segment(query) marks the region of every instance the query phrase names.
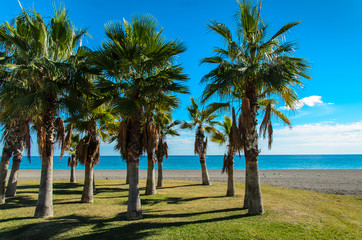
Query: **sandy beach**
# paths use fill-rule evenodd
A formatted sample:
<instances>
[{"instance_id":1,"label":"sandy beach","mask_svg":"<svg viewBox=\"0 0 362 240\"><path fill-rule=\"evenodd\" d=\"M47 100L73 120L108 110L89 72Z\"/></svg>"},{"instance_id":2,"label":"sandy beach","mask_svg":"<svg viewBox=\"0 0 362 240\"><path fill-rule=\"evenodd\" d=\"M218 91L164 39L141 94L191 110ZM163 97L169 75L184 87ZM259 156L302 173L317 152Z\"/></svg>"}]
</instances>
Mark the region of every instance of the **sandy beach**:
<instances>
[{"instance_id":1,"label":"sandy beach","mask_svg":"<svg viewBox=\"0 0 362 240\"><path fill-rule=\"evenodd\" d=\"M260 177L261 183L270 185L300 189L310 190L319 192L335 194L362 196L362 169L303 169L271 170L260 170ZM201 181L201 170L164 170L164 179L177 180ZM126 170L95 170L95 175L96 179L124 179L126 175ZM19 181L23 180L40 179L40 170L21 170L19 174ZM226 174L221 174L221 170L209 170L209 173L211 182L224 182L228 179ZM70 170L54 170L54 179L69 179ZM244 182L245 174L245 170L236 170L234 174L236 182ZM84 179L84 170L76 170L77 179ZM140 170L140 179L146 179L146 170Z\"/></svg>"}]
</instances>

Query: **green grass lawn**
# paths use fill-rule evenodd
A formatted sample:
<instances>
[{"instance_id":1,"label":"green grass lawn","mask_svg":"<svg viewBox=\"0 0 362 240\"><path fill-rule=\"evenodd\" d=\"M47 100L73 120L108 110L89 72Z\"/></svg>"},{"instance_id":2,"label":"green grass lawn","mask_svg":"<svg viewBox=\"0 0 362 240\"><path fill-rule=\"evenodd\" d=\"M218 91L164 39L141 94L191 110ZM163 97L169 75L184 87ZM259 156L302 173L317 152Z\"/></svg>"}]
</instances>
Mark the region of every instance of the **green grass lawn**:
<instances>
[{"instance_id":1,"label":"green grass lawn","mask_svg":"<svg viewBox=\"0 0 362 240\"><path fill-rule=\"evenodd\" d=\"M210 186L202 186L197 183L188 181L165 181L165 187L158 190L157 196L143 196L144 188L140 189L144 219L137 221L127 221L126 217L128 186L123 181L111 180L96 180L97 188L93 204L84 204L80 203L82 187L81 182L77 184L71 184L64 181L54 181L54 217L46 219L33 219L35 209L39 182L33 181L24 181L19 183L18 194L15 198L8 198L6 205L0 205L0 239L144 239L299 239L362 239L362 204L361 197L334 195L262 185L262 190L265 209L265 214L261 216L247 216L247 210L242 209L243 184L236 184L237 197L224 197L226 190L226 183L214 183ZM139 186L144 187L146 182L141 181Z\"/></svg>"}]
</instances>

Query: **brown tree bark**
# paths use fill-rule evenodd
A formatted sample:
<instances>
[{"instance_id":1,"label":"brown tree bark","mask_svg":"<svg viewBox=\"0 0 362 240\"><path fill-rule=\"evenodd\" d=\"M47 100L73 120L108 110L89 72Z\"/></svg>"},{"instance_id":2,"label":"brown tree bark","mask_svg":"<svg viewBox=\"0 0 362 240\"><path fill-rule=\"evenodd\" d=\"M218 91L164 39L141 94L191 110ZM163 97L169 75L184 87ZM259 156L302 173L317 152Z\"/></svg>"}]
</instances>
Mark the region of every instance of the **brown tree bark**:
<instances>
[{"instance_id":1,"label":"brown tree bark","mask_svg":"<svg viewBox=\"0 0 362 240\"><path fill-rule=\"evenodd\" d=\"M93 170L93 181L92 185L93 189L93 195L96 190L95 179L94 168Z\"/></svg>"},{"instance_id":2,"label":"brown tree bark","mask_svg":"<svg viewBox=\"0 0 362 240\"><path fill-rule=\"evenodd\" d=\"M234 157L233 155L229 155L228 157L233 159L230 159L231 163L228 167L227 174L228 174L227 191L226 196L235 196L235 192L234 177Z\"/></svg>"},{"instance_id":3,"label":"brown tree bark","mask_svg":"<svg viewBox=\"0 0 362 240\"><path fill-rule=\"evenodd\" d=\"M129 184L129 165L127 161L126 177L126 184Z\"/></svg>"},{"instance_id":4,"label":"brown tree bark","mask_svg":"<svg viewBox=\"0 0 362 240\"><path fill-rule=\"evenodd\" d=\"M53 216L53 200L52 196L53 190L52 180L53 172L53 154L49 155L51 156L43 156L42 159L42 163L41 176L39 190L38 200L34 216L38 218L50 217Z\"/></svg>"},{"instance_id":5,"label":"brown tree bark","mask_svg":"<svg viewBox=\"0 0 362 240\"><path fill-rule=\"evenodd\" d=\"M88 161L85 164L85 170L84 183L82 195L81 202L86 203L92 203L93 201L93 163L92 163Z\"/></svg>"},{"instance_id":6,"label":"brown tree bark","mask_svg":"<svg viewBox=\"0 0 362 240\"><path fill-rule=\"evenodd\" d=\"M249 176L249 171L247 171L248 167L246 166L249 164L246 160L245 167L246 165L245 170L245 191L244 198L243 209L248 209L249 207L249 188L246 186L249 186L248 182Z\"/></svg>"},{"instance_id":7,"label":"brown tree bark","mask_svg":"<svg viewBox=\"0 0 362 240\"><path fill-rule=\"evenodd\" d=\"M146 186L145 195L152 195L156 194L155 176L155 167L154 158L152 154L154 151L152 152L151 150L151 154L148 154L148 162L147 175L147 179Z\"/></svg>"},{"instance_id":8,"label":"brown tree bark","mask_svg":"<svg viewBox=\"0 0 362 240\"><path fill-rule=\"evenodd\" d=\"M162 159L158 159L158 174L157 183L157 187L163 187L163 161Z\"/></svg>"},{"instance_id":9,"label":"brown tree bark","mask_svg":"<svg viewBox=\"0 0 362 240\"><path fill-rule=\"evenodd\" d=\"M38 200L34 216L40 218L53 216L53 196L52 198L53 190L52 180L53 178L53 159L54 145L53 147L54 139L54 130L55 118L54 114L55 104L55 99L50 96L48 99L48 105L45 112L43 116L43 122L45 129L46 136L45 139L45 146L42 150L42 165L40 182Z\"/></svg>"},{"instance_id":10,"label":"brown tree bark","mask_svg":"<svg viewBox=\"0 0 362 240\"><path fill-rule=\"evenodd\" d=\"M211 185L209 178L209 175L207 169L206 162L207 142L207 137L205 142L204 139L205 139L204 132L201 126L198 126L196 131L195 140L195 153L197 153L199 155L201 168L202 178L202 185Z\"/></svg>"},{"instance_id":11,"label":"brown tree bark","mask_svg":"<svg viewBox=\"0 0 362 240\"><path fill-rule=\"evenodd\" d=\"M76 183L76 177L75 170L75 166L73 163L71 166L70 179L70 183Z\"/></svg>"},{"instance_id":12,"label":"brown tree bark","mask_svg":"<svg viewBox=\"0 0 362 240\"><path fill-rule=\"evenodd\" d=\"M157 183L157 187L163 187L163 159L166 153L165 152L166 149L167 152L167 148L165 149L164 146L164 141L162 137L160 135L158 142L158 147L155 153L156 153L157 160L158 164L158 172Z\"/></svg>"},{"instance_id":13,"label":"brown tree bark","mask_svg":"<svg viewBox=\"0 0 362 240\"><path fill-rule=\"evenodd\" d=\"M20 130L18 125L12 125L9 127L9 131L4 140L5 143L3 148L0 166L0 204L4 204L5 202L5 191L8 168L11 157L14 151L16 145L18 145L17 143L19 132Z\"/></svg>"},{"instance_id":14,"label":"brown tree bark","mask_svg":"<svg viewBox=\"0 0 362 240\"><path fill-rule=\"evenodd\" d=\"M136 220L142 218L142 214L140 197L139 188L139 158L141 154L141 113L135 115L131 118L128 126L129 132L129 141L127 144L127 149L128 155L127 159L129 172L129 193L128 197L127 218L129 220Z\"/></svg>"},{"instance_id":15,"label":"brown tree bark","mask_svg":"<svg viewBox=\"0 0 362 240\"><path fill-rule=\"evenodd\" d=\"M9 153L8 149L5 148L5 145L3 149L2 156L0 166L0 204L4 204L5 202L5 191L7 175L9 163L11 156Z\"/></svg>"},{"instance_id":16,"label":"brown tree bark","mask_svg":"<svg viewBox=\"0 0 362 240\"><path fill-rule=\"evenodd\" d=\"M127 219L130 220L134 220L141 219L142 217L141 203L140 199L139 186L138 181L139 183L139 161L130 161L129 166L129 193L128 200Z\"/></svg>"},{"instance_id":17,"label":"brown tree bark","mask_svg":"<svg viewBox=\"0 0 362 240\"><path fill-rule=\"evenodd\" d=\"M10 175L8 181L6 192L6 197L12 197L16 196L17 185L18 181L18 175L21 161L22 155L14 155L13 158L13 162Z\"/></svg>"},{"instance_id":18,"label":"brown tree bark","mask_svg":"<svg viewBox=\"0 0 362 240\"><path fill-rule=\"evenodd\" d=\"M70 183L76 183L76 176L75 172L76 164L74 160L75 160L75 156L73 155L71 155L71 159L72 158L69 165L70 165L71 168L70 173Z\"/></svg>"},{"instance_id":19,"label":"brown tree bark","mask_svg":"<svg viewBox=\"0 0 362 240\"><path fill-rule=\"evenodd\" d=\"M202 185L211 185L209 177L208 170L207 172L206 160L205 156L201 156L200 159L201 168L202 172Z\"/></svg>"},{"instance_id":20,"label":"brown tree bark","mask_svg":"<svg viewBox=\"0 0 362 240\"><path fill-rule=\"evenodd\" d=\"M257 121L257 111L258 107L257 102L257 97L255 91L255 86L251 84L246 88L246 95L247 99L243 100L244 108L242 112L245 123L244 130L245 128L244 139L244 151L246 162L246 181L245 190L246 204L245 204L248 208L248 215L259 215L264 213L260 185L258 163L258 157L259 153L258 144Z\"/></svg>"}]
</instances>

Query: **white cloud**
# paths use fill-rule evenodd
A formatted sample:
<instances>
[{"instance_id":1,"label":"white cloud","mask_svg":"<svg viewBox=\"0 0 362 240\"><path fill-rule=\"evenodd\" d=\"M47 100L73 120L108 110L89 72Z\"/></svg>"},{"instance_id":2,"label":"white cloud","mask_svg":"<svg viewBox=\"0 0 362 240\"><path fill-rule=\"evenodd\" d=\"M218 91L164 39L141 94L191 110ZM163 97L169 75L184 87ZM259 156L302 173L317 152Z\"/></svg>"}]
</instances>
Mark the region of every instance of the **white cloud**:
<instances>
[{"instance_id":1,"label":"white cloud","mask_svg":"<svg viewBox=\"0 0 362 240\"><path fill-rule=\"evenodd\" d=\"M321 123L311 124L297 125L290 129L286 127L274 130L272 149L268 151L267 144L267 140L260 139L259 146L262 150L261 154L362 154L362 121L344 124L338 124L332 121L319 122ZM194 141L194 132L184 130L180 130L180 137L168 138L169 154L172 155L193 155ZM208 141L208 155L223 155L225 152L225 147Z\"/></svg>"},{"instance_id":2,"label":"white cloud","mask_svg":"<svg viewBox=\"0 0 362 240\"><path fill-rule=\"evenodd\" d=\"M274 129L272 150L267 150L267 140L260 139L259 146L262 150L261 154L362 154L362 121L342 124L336 123L333 120L312 124L295 125L291 130L287 127ZM169 148L169 155L193 155L194 141L195 133L188 130L179 130L180 137L170 137L167 139ZM223 155L225 152L225 146L220 146L210 141L208 143L208 155ZM102 143L101 156L112 155L120 156L120 152L114 150L114 144L108 144ZM36 141L32 147L32 156L38 156ZM59 150L54 155L59 156Z\"/></svg>"},{"instance_id":3,"label":"white cloud","mask_svg":"<svg viewBox=\"0 0 362 240\"><path fill-rule=\"evenodd\" d=\"M324 103L321 98L323 98L320 96L315 95L307 97L306 97L299 100L295 105L295 109L298 110L305 106L307 106L311 107L329 104L334 104L332 103ZM284 106L279 109L283 110L290 110L290 108L286 106Z\"/></svg>"},{"instance_id":4,"label":"white cloud","mask_svg":"<svg viewBox=\"0 0 362 240\"><path fill-rule=\"evenodd\" d=\"M263 150L261 154L343 154L362 153L362 122L357 122L345 124L339 124L328 122L322 122L322 123L298 125L293 127L292 129L285 128L279 129L274 131L274 138L272 150L268 152L266 142L262 141L260 145Z\"/></svg>"},{"instance_id":5,"label":"white cloud","mask_svg":"<svg viewBox=\"0 0 362 240\"><path fill-rule=\"evenodd\" d=\"M319 96L313 95L315 96L306 97L300 100L300 103L304 105L306 105L312 107L318 104L323 104L322 99L321 101L321 96Z\"/></svg>"}]
</instances>

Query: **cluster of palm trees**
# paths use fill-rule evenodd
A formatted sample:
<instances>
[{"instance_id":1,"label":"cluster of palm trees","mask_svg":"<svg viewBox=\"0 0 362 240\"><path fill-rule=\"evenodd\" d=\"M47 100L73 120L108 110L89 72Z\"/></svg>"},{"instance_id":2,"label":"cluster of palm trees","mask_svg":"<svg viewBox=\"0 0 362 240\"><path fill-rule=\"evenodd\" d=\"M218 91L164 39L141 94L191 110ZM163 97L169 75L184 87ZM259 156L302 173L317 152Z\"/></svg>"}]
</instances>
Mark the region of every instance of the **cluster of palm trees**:
<instances>
[{"instance_id":1,"label":"cluster of palm trees","mask_svg":"<svg viewBox=\"0 0 362 240\"><path fill-rule=\"evenodd\" d=\"M173 128L178 125L186 130L196 128L194 153L199 155L202 172L202 184L210 185L206 164L207 138L205 134L210 134L213 141L228 145L222 170L228 172L227 196L234 196L233 172L234 156L243 150L246 161L246 185L244 207L249 208L249 214L262 214L263 210L258 173L258 147L257 114L262 112L263 116L259 131L265 137L268 132L270 146L272 139L272 127L271 118L274 114L290 126L289 120L275 107L280 100L293 110L297 97L293 88L301 84L300 77L310 78L306 75L308 64L302 59L289 56L294 50L294 44L283 41L283 34L298 23L287 24L270 38L266 39L268 27L264 24L260 16L260 4L254 6L246 1L238 2L239 8L237 16L237 33L234 38L229 29L223 24L212 21L207 26L223 38L225 48L214 48L216 56L203 59L201 63L209 63L217 66L201 80L207 84L202 97L201 104L215 97L220 97L220 103L212 103L200 109L198 103L192 98L188 109L192 122L173 121L171 114L179 105L178 94L187 94L186 76L181 65L177 64L176 57L186 49L180 40L167 40L154 17L144 15L134 16L131 21L115 22L105 26L107 40L94 50L82 46L82 39L88 32L84 29L76 30L72 24L64 8L56 9L53 17L46 21L38 12L23 10L12 24L5 22L0 26L0 41L2 49L0 60L0 79L1 122L5 127L4 144L0 173L0 202L5 203L5 183L9 161L12 155L14 164L21 155L23 148L30 149L30 125L36 133L42 164L38 201L34 217L48 217L53 215L52 181L54 144L58 143L62 156L65 151L70 151L69 165L74 169L78 161L86 167L82 202L93 202L93 168L100 159L100 141L116 141L116 147L127 164L127 179L129 190L127 217L131 220L142 218L139 188L139 157L147 152L148 162L146 194L156 194L155 173L155 162L158 161L158 187L163 187L162 166L164 156L168 157L166 135L179 135ZM218 114L226 108L232 109L232 117L226 116L223 123L217 122Z\"/></svg>"}]
</instances>

